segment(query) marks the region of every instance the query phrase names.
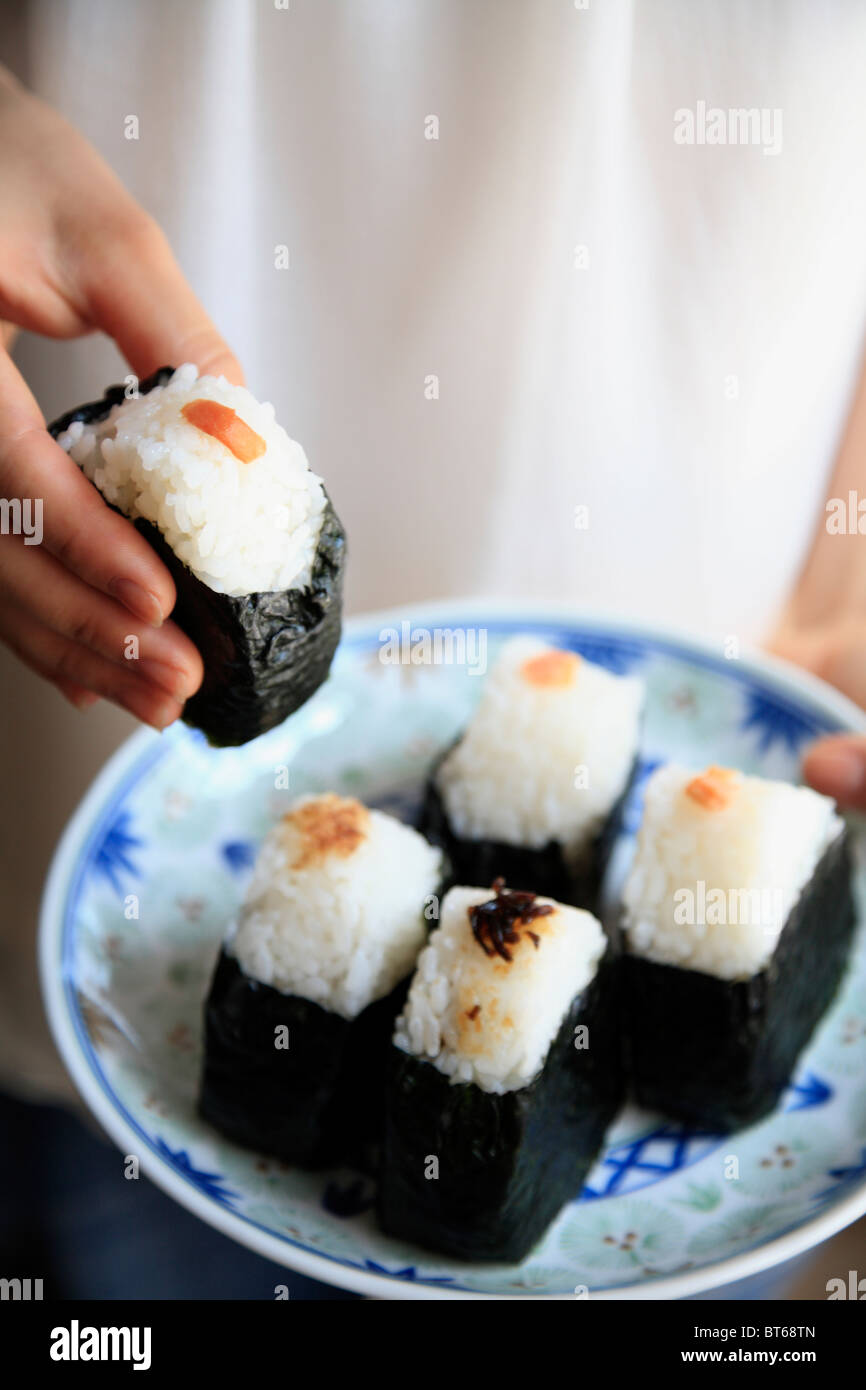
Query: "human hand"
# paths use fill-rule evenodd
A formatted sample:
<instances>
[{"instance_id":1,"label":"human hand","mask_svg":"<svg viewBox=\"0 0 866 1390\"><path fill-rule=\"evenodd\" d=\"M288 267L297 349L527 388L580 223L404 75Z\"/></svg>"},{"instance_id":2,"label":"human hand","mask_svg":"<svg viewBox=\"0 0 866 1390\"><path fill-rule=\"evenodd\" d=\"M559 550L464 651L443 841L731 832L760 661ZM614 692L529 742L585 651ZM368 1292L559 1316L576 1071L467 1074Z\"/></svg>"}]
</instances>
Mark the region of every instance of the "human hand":
<instances>
[{"instance_id":1,"label":"human hand","mask_svg":"<svg viewBox=\"0 0 866 1390\"><path fill-rule=\"evenodd\" d=\"M201 682L203 670L198 650L169 618L177 596L169 572L129 521L115 513L47 432L43 415L8 353L11 324L55 338L73 338L99 329L112 337L140 379L165 363L197 362L199 370L242 383L242 371L185 280L160 229L127 192L85 139L0 67L0 321L0 455L0 498L42 500L42 543L27 544L25 535L0 534L0 639L80 709L104 696L158 729L172 723ZM138 659L128 660L129 636L138 638Z\"/></svg>"},{"instance_id":2,"label":"human hand","mask_svg":"<svg viewBox=\"0 0 866 1390\"><path fill-rule=\"evenodd\" d=\"M866 620L848 618L834 622L819 632L798 631L792 628L781 630L769 644L773 652L809 670L837 688L861 707L866 708ZM845 809L866 811L866 736L845 734L823 737L808 749L803 762L803 773L807 782L818 791L834 798Z\"/></svg>"}]
</instances>

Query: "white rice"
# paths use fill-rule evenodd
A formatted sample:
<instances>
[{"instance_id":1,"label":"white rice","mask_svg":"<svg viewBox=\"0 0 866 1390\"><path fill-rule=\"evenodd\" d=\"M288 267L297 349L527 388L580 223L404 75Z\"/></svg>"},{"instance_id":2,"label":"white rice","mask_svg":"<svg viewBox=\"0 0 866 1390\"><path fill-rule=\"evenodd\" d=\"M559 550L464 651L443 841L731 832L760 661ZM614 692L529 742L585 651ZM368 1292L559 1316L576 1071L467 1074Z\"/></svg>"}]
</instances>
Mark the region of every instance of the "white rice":
<instances>
[{"instance_id":1,"label":"white rice","mask_svg":"<svg viewBox=\"0 0 866 1390\"><path fill-rule=\"evenodd\" d=\"M388 994L412 970L426 934L425 904L438 891L442 872L441 853L412 828L379 811L369 810L356 801L330 794L300 798L263 841L235 933L226 944L246 975L284 992L308 999L350 1020L373 1001Z\"/></svg>"},{"instance_id":2,"label":"white rice","mask_svg":"<svg viewBox=\"0 0 866 1390\"><path fill-rule=\"evenodd\" d=\"M623 891L625 930L628 950L649 960L689 968L729 980L748 978L767 966L791 910L824 852L844 828L832 800L804 787L737 774L730 776L727 805L704 805L686 791L696 772L671 764L658 769L648 783L635 857Z\"/></svg>"},{"instance_id":3,"label":"white rice","mask_svg":"<svg viewBox=\"0 0 866 1390\"><path fill-rule=\"evenodd\" d=\"M482 1090L500 1094L526 1086L538 1075L572 1001L592 981L607 943L600 923L589 913L539 897L536 902L555 906L554 914L533 919L526 928L519 928L519 941L510 947L512 961L486 954L473 935L468 909L491 898L491 889L452 888L443 899L439 925L420 955L404 1012L397 1020L393 1042L403 1050L431 1063L454 1082L472 1082ZM536 948L527 931L534 932L540 941Z\"/></svg>"},{"instance_id":4,"label":"white rice","mask_svg":"<svg viewBox=\"0 0 866 1390\"><path fill-rule=\"evenodd\" d=\"M178 558L210 589L233 596L308 586L326 503L321 480L310 471L303 449L276 423L272 405L258 402L246 389L230 384L224 377L198 376L196 366L186 363L162 386L112 408L106 420L90 425L74 422L57 440L111 504L132 519L143 518L156 525ZM182 406L203 398L229 407L266 442L265 453L248 463L241 462L225 445L190 423L181 415Z\"/></svg>"},{"instance_id":5,"label":"white rice","mask_svg":"<svg viewBox=\"0 0 866 1390\"><path fill-rule=\"evenodd\" d=\"M601 827L625 787L638 744L643 686L636 678L620 677L573 654L560 654L570 663L564 683L544 686L527 679L526 664L556 651L534 638L520 636L506 642L483 688L480 702L463 736L438 769L437 784L452 828L464 839L492 839L536 849L553 840L562 844L567 854L576 855Z\"/></svg>"}]
</instances>

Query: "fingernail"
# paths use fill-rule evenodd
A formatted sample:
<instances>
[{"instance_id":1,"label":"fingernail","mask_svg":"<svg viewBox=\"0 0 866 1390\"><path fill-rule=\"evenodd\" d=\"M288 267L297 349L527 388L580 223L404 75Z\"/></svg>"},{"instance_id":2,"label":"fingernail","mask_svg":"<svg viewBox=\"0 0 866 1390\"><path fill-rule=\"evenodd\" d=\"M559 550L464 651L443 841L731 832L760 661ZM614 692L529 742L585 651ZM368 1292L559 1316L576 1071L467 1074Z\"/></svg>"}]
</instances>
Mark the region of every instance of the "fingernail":
<instances>
[{"instance_id":1,"label":"fingernail","mask_svg":"<svg viewBox=\"0 0 866 1390\"><path fill-rule=\"evenodd\" d=\"M178 705L172 701L166 701L145 721L160 732L177 720L182 712Z\"/></svg>"},{"instance_id":2,"label":"fingernail","mask_svg":"<svg viewBox=\"0 0 866 1390\"><path fill-rule=\"evenodd\" d=\"M167 663L151 658L142 658L136 663L138 674L151 682L180 702L182 703L189 697L191 682L189 676L182 670Z\"/></svg>"},{"instance_id":3,"label":"fingernail","mask_svg":"<svg viewBox=\"0 0 866 1390\"><path fill-rule=\"evenodd\" d=\"M154 699L153 693L149 694L142 688L117 697L119 704L138 719L160 731L176 720L182 712L179 704L173 698Z\"/></svg>"},{"instance_id":4,"label":"fingernail","mask_svg":"<svg viewBox=\"0 0 866 1390\"><path fill-rule=\"evenodd\" d=\"M64 697L78 710L82 712L89 708L100 700L100 696L94 692L83 690L76 691L66 690L62 690Z\"/></svg>"},{"instance_id":5,"label":"fingernail","mask_svg":"<svg viewBox=\"0 0 866 1390\"><path fill-rule=\"evenodd\" d=\"M134 616L154 627L160 627L165 619L159 600L150 592L136 582L126 578L119 578L112 581L108 587L108 592L127 608Z\"/></svg>"},{"instance_id":6,"label":"fingernail","mask_svg":"<svg viewBox=\"0 0 866 1390\"><path fill-rule=\"evenodd\" d=\"M804 761L804 771L809 782L818 790L846 804L862 803L866 795L866 749L843 744L819 747L810 752Z\"/></svg>"}]
</instances>

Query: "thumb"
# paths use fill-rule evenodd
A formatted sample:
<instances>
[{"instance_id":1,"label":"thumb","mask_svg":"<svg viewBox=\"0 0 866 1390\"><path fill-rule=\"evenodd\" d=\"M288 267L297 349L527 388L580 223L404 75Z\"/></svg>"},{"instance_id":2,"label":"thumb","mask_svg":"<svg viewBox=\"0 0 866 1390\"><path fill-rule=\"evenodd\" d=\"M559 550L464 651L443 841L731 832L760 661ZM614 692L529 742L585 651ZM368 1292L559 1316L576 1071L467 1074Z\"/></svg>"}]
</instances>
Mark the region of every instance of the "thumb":
<instances>
[{"instance_id":1,"label":"thumb","mask_svg":"<svg viewBox=\"0 0 866 1390\"><path fill-rule=\"evenodd\" d=\"M837 735L819 740L806 753L803 763L803 774L806 780L815 790L832 797L845 809L866 811L866 736Z\"/></svg>"},{"instance_id":2,"label":"thumb","mask_svg":"<svg viewBox=\"0 0 866 1390\"><path fill-rule=\"evenodd\" d=\"M153 219L136 207L134 214L126 221L123 232L101 247L97 263L82 267L83 288L90 322L113 338L139 378L149 376L157 367L194 362L200 374L223 375L236 384L244 384L243 370L187 282L161 229Z\"/></svg>"}]
</instances>

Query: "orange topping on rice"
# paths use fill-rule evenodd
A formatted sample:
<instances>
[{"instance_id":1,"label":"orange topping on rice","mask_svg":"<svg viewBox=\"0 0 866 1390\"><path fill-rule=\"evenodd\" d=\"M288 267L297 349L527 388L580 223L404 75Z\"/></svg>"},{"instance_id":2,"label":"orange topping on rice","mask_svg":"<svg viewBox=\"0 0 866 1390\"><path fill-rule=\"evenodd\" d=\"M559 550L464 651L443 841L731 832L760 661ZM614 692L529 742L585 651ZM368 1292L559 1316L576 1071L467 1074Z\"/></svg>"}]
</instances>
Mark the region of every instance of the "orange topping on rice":
<instances>
[{"instance_id":1,"label":"orange topping on rice","mask_svg":"<svg viewBox=\"0 0 866 1390\"><path fill-rule=\"evenodd\" d=\"M264 439L250 428L237 414L235 410L213 400L199 398L182 407L181 413L191 425L219 441L242 463L249 463L265 453L266 445Z\"/></svg>"},{"instance_id":2,"label":"orange topping on rice","mask_svg":"<svg viewBox=\"0 0 866 1390\"><path fill-rule=\"evenodd\" d=\"M706 810L718 810L726 808L731 802L740 776L735 770L712 765L703 773L693 778L686 786L685 793Z\"/></svg>"},{"instance_id":3,"label":"orange topping on rice","mask_svg":"<svg viewBox=\"0 0 866 1390\"><path fill-rule=\"evenodd\" d=\"M551 649L541 654L524 661L520 669L521 675L528 684L542 688L566 688L574 681L580 658L576 654L558 649Z\"/></svg>"},{"instance_id":4,"label":"orange topping on rice","mask_svg":"<svg viewBox=\"0 0 866 1390\"><path fill-rule=\"evenodd\" d=\"M356 851L368 833L370 818L368 809L354 799L342 798L334 794L326 794L287 813L283 818L297 833L301 841L298 854L291 867L296 870L320 864L329 857L348 858Z\"/></svg>"}]
</instances>

